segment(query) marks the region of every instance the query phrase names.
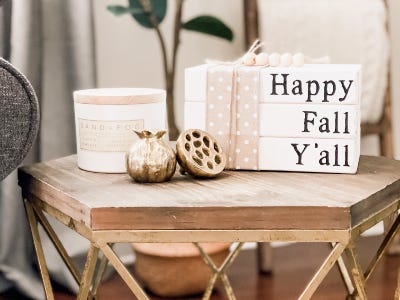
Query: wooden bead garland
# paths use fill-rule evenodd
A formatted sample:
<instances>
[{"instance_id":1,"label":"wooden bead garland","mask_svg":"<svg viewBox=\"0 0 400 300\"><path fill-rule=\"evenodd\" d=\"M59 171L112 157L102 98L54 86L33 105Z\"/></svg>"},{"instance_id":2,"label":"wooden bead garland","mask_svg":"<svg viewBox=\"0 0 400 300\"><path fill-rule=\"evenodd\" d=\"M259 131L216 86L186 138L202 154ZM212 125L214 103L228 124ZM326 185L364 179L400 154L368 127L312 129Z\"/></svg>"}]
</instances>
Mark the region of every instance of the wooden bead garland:
<instances>
[{"instance_id":1,"label":"wooden bead garland","mask_svg":"<svg viewBox=\"0 0 400 300\"><path fill-rule=\"evenodd\" d=\"M255 59L255 65L262 66L268 65L269 61L269 58L267 53L261 53L257 55Z\"/></svg>"},{"instance_id":2,"label":"wooden bead garland","mask_svg":"<svg viewBox=\"0 0 400 300\"><path fill-rule=\"evenodd\" d=\"M288 67L292 65L293 57L292 59L292 54L290 53L285 53L281 55L280 60L280 65L284 67Z\"/></svg>"},{"instance_id":3,"label":"wooden bead garland","mask_svg":"<svg viewBox=\"0 0 400 300\"><path fill-rule=\"evenodd\" d=\"M269 55L267 53L263 52L256 55L251 52L246 54L241 58L240 62L246 66L251 66L255 65L255 66L286 67L302 67L305 62L305 57L303 53L297 53L293 55L290 53L286 53L280 54L276 52Z\"/></svg>"},{"instance_id":4,"label":"wooden bead garland","mask_svg":"<svg viewBox=\"0 0 400 300\"><path fill-rule=\"evenodd\" d=\"M256 56L255 54L250 52L250 53L245 54L242 59L243 64L247 66L250 66L255 64L256 62Z\"/></svg>"},{"instance_id":5,"label":"wooden bead garland","mask_svg":"<svg viewBox=\"0 0 400 300\"><path fill-rule=\"evenodd\" d=\"M269 64L271 67L275 67L279 66L280 62L280 54L275 52L273 53L269 56Z\"/></svg>"},{"instance_id":6,"label":"wooden bead garland","mask_svg":"<svg viewBox=\"0 0 400 300\"><path fill-rule=\"evenodd\" d=\"M293 66L298 67L299 67L303 66L305 62L305 58L303 53L297 53L293 55Z\"/></svg>"}]
</instances>

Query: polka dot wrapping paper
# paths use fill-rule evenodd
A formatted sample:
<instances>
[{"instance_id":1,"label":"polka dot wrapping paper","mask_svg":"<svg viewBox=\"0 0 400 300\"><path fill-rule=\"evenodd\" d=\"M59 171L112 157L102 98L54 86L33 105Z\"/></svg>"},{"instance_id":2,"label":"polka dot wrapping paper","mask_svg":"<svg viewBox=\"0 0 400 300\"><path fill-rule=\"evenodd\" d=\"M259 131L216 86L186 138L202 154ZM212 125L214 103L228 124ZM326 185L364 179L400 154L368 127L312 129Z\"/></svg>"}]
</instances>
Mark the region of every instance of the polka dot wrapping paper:
<instances>
[{"instance_id":1,"label":"polka dot wrapping paper","mask_svg":"<svg viewBox=\"0 0 400 300\"><path fill-rule=\"evenodd\" d=\"M208 69L206 131L217 137L225 150L227 157L227 169L243 169L258 170L258 142L259 138L258 133L258 119L259 103L258 99L259 89L259 73L260 67L249 67L243 66L237 67L213 66Z\"/></svg>"},{"instance_id":2,"label":"polka dot wrapping paper","mask_svg":"<svg viewBox=\"0 0 400 300\"><path fill-rule=\"evenodd\" d=\"M217 138L227 157L226 169L241 170L268 170L356 174L360 155L360 126L361 66L348 64L308 64L301 66L262 66L216 62L185 69L185 129L203 129Z\"/></svg>"}]
</instances>

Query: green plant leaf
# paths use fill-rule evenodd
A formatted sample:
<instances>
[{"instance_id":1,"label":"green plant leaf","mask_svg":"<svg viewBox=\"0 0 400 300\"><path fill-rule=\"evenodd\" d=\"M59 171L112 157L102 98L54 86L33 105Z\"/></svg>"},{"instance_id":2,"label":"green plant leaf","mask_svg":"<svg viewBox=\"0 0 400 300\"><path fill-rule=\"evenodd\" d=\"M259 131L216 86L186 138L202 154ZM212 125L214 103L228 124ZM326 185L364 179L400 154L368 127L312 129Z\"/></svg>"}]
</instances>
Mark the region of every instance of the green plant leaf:
<instances>
[{"instance_id":1,"label":"green plant leaf","mask_svg":"<svg viewBox=\"0 0 400 300\"><path fill-rule=\"evenodd\" d=\"M140 13L133 13L131 14L134 19L142 26L148 28L153 28L153 26L150 21L148 14L145 12L141 3L139 0L129 0L129 8L134 11L140 11ZM158 23L161 23L164 19L166 15L167 7L167 0L149 0L150 3L152 8L152 11Z\"/></svg>"},{"instance_id":2,"label":"green plant leaf","mask_svg":"<svg viewBox=\"0 0 400 300\"><path fill-rule=\"evenodd\" d=\"M107 10L108 10L112 13L117 16L123 15L128 13L133 14L142 14L143 12L142 10L134 9L129 8L131 7L126 7L118 5L109 5L108 7L107 5Z\"/></svg>"},{"instance_id":3,"label":"green plant leaf","mask_svg":"<svg viewBox=\"0 0 400 300\"><path fill-rule=\"evenodd\" d=\"M118 5L109 5L108 7L107 5L107 10L111 12L112 13L117 16L125 14L129 12L129 8L127 7L122 6Z\"/></svg>"},{"instance_id":4,"label":"green plant leaf","mask_svg":"<svg viewBox=\"0 0 400 300\"><path fill-rule=\"evenodd\" d=\"M182 24L182 28L187 30L194 31L214 36L230 41L232 41L234 37L232 30L226 25L222 21L215 17L207 15L201 15L203 16L198 16Z\"/></svg>"}]
</instances>

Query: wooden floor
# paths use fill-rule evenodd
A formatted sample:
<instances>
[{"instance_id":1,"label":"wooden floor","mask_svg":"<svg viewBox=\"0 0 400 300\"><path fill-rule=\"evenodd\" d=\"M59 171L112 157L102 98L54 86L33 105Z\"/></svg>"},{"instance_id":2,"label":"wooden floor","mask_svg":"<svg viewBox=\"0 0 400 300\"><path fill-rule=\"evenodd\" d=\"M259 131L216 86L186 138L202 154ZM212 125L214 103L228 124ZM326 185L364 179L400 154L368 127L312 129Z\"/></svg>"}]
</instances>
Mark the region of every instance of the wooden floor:
<instances>
[{"instance_id":1,"label":"wooden floor","mask_svg":"<svg viewBox=\"0 0 400 300\"><path fill-rule=\"evenodd\" d=\"M327 244L295 244L274 249L274 275L258 275L256 267L255 250L242 251L229 271L229 276L238 300L244 299L249 300L271 299L269 300L297 299L304 287L328 252ZM397 272L400 265L400 256L385 256L368 283L367 291L370 300L382 300L393 299L397 277ZM345 290L338 272L335 267L325 280L312 299L331 300L345 299ZM114 275L100 287L100 299L116 299L120 300L135 299L118 275ZM362 238L358 245L361 261L365 266L372 254L378 246L380 238L376 237ZM11 299L26 299L11 290L6 294L0 295L0 300ZM56 300L71 300L76 298L63 292L56 292ZM226 299L221 288L212 295L212 300ZM201 297L181 298L184 299L197 300ZM160 300L157 296L152 296L151 300Z\"/></svg>"}]
</instances>

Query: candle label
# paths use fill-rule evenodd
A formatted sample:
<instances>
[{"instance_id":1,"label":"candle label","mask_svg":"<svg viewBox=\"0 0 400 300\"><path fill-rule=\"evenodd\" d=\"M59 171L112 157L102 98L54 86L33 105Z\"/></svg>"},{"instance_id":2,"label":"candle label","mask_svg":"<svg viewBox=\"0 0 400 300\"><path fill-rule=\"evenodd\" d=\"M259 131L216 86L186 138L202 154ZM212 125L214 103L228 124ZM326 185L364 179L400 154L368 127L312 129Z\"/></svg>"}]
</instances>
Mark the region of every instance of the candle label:
<instances>
[{"instance_id":1,"label":"candle label","mask_svg":"<svg viewBox=\"0 0 400 300\"><path fill-rule=\"evenodd\" d=\"M79 133L80 149L84 150L102 152L126 152L130 146L137 138L137 137L133 130L141 131L144 127L144 119L136 120L108 121L98 120L78 119L79 129Z\"/></svg>"}]
</instances>

